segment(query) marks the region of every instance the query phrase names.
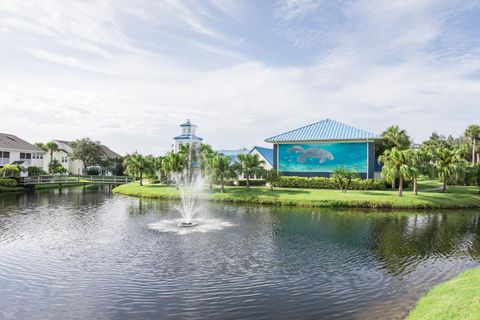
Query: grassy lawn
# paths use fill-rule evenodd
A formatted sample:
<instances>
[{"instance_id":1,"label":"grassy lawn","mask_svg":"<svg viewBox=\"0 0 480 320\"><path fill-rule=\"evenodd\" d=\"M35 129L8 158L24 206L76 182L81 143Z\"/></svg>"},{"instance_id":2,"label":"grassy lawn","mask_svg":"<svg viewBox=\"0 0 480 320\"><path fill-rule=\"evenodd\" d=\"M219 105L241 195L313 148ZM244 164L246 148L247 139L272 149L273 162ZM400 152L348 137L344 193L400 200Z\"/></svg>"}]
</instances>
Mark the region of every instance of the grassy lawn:
<instances>
[{"instance_id":1,"label":"grassy lawn","mask_svg":"<svg viewBox=\"0 0 480 320\"><path fill-rule=\"evenodd\" d=\"M465 272L453 279L437 286L430 291L427 295L420 299L417 305L408 316L407 320L413 320L420 319L424 320L459 319L480 319L480 268L476 268Z\"/></svg>"},{"instance_id":2,"label":"grassy lawn","mask_svg":"<svg viewBox=\"0 0 480 320\"><path fill-rule=\"evenodd\" d=\"M422 189L430 189L437 184L430 181L420 185L420 192L418 196L414 196L411 192L405 192L403 197L398 197L395 191L388 190L380 191L349 191L343 194L338 190L278 188L272 191L265 187L251 187L250 191L242 187L227 187L224 194L220 193L218 187L211 191L207 190L200 197L210 201L277 205L288 206L321 207L341 207L374 208L422 209L431 208L475 208L480 207L480 196L476 187L451 186L445 194L438 191L421 192ZM131 183L116 187L112 192L125 195L149 198L166 199L179 199L179 193L175 188L156 184L141 186Z\"/></svg>"}]
</instances>

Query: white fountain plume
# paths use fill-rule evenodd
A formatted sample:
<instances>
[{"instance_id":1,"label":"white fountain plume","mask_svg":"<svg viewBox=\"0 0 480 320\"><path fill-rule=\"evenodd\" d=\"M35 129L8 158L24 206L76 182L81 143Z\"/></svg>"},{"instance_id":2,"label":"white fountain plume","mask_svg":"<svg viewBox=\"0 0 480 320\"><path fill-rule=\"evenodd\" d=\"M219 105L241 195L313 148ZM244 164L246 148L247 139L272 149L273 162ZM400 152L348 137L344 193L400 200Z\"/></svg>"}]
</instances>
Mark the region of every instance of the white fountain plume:
<instances>
[{"instance_id":1,"label":"white fountain plume","mask_svg":"<svg viewBox=\"0 0 480 320\"><path fill-rule=\"evenodd\" d=\"M198 167L196 161L198 159L196 147L194 144L189 141L188 145L189 153L186 160L186 167L181 174L176 176L177 182L180 189L181 201L181 205L176 208L181 214L184 220L179 226L195 226L196 224L193 220L194 216L199 210L199 198L204 186L204 180Z\"/></svg>"}]
</instances>

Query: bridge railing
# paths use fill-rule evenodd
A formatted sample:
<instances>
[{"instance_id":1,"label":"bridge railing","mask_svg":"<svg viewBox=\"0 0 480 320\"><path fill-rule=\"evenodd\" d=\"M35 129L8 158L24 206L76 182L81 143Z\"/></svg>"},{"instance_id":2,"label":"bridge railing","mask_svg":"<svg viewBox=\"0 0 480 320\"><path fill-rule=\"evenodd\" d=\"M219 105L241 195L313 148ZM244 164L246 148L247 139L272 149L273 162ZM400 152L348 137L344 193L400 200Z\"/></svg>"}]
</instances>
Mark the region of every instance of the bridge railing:
<instances>
[{"instance_id":1,"label":"bridge railing","mask_svg":"<svg viewBox=\"0 0 480 320\"><path fill-rule=\"evenodd\" d=\"M135 182L135 178L127 176L75 176L71 175L67 176L62 176L52 175L50 176L21 177L20 176L17 180L18 185L25 185L48 184L71 184L80 183L103 184L120 184L132 182Z\"/></svg>"}]
</instances>

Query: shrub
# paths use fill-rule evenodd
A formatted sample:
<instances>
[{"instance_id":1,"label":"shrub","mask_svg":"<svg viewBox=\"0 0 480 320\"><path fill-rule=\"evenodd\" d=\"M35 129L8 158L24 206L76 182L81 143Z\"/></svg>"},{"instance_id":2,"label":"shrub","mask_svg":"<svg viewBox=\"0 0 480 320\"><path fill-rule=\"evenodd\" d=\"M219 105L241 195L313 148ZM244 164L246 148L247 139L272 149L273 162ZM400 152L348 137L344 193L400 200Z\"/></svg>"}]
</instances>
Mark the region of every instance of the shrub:
<instances>
[{"instance_id":1,"label":"shrub","mask_svg":"<svg viewBox=\"0 0 480 320\"><path fill-rule=\"evenodd\" d=\"M99 175L100 173L100 169L97 167L88 167L86 172L88 176L89 175Z\"/></svg>"},{"instance_id":2,"label":"shrub","mask_svg":"<svg viewBox=\"0 0 480 320\"><path fill-rule=\"evenodd\" d=\"M21 168L17 165L5 165L4 167L0 169L0 176L7 177L12 177L19 176L20 174Z\"/></svg>"},{"instance_id":3,"label":"shrub","mask_svg":"<svg viewBox=\"0 0 480 320\"><path fill-rule=\"evenodd\" d=\"M46 173L42 168L34 166L29 166L27 170L28 174L29 177L36 176L38 176L47 175L47 171Z\"/></svg>"},{"instance_id":4,"label":"shrub","mask_svg":"<svg viewBox=\"0 0 480 320\"><path fill-rule=\"evenodd\" d=\"M9 187L16 187L17 185L17 181L15 179L7 178L0 178L0 186Z\"/></svg>"},{"instance_id":5,"label":"shrub","mask_svg":"<svg viewBox=\"0 0 480 320\"><path fill-rule=\"evenodd\" d=\"M250 186L264 186L266 185L266 181L262 179L254 179L256 180L249 180ZM236 181L229 181L224 185L234 186L232 185L242 186L246 186L246 180L240 180Z\"/></svg>"},{"instance_id":6,"label":"shrub","mask_svg":"<svg viewBox=\"0 0 480 320\"><path fill-rule=\"evenodd\" d=\"M285 176L281 176L277 184L278 187L297 188L305 188L328 189L334 189L338 188L338 184L336 180L332 178L322 177L303 177ZM387 187L383 180L375 179L352 179L351 184L349 188L352 190L383 190Z\"/></svg>"}]
</instances>

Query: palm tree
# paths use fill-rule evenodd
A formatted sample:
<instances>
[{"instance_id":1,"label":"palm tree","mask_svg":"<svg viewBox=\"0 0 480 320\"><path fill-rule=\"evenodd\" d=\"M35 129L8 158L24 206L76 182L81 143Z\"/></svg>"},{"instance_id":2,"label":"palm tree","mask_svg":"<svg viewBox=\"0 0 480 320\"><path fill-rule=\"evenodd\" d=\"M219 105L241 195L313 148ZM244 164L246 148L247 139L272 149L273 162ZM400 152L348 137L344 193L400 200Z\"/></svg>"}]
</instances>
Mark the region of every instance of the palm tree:
<instances>
[{"instance_id":1,"label":"palm tree","mask_svg":"<svg viewBox=\"0 0 480 320\"><path fill-rule=\"evenodd\" d=\"M238 166L238 170L241 174L242 172L246 178L246 188L249 189L250 187L250 175L256 173L260 172L262 168L261 165L265 163L263 160L260 160L257 154L241 154L237 156L237 157L239 161Z\"/></svg>"},{"instance_id":2,"label":"palm tree","mask_svg":"<svg viewBox=\"0 0 480 320\"><path fill-rule=\"evenodd\" d=\"M472 147L472 165L475 165L477 161L476 160L476 143L477 139L480 139L480 126L476 125L470 125L465 131L465 136L470 138L471 139Z\"/></svg>"},{"instance_id":3,"label":"palm tree","mask_svg":"<svg viewBox=\"0 0 480 320\"><path fill-rule=\"evenodd\" d=\"M436 160L434 166L439 176L443 183L443 192L445 192L447 187L447 180L450 178L457 177L461 174L467 163L467 161L460 156L458 150L450 149L439 149L436 153Z\"/></svg>"},{"instance_id":4,"label":"palm tree","mask_svg":"<svg viewBox=\"0 0 480 320\"><path fill-rule=\"evenodd\" d=\"M234 167L231 161L231 158L220 154L216 154L211 161L212 174L212 178L220 180L221 186L221 193L224 193L224 189L225 179L233 178L236 176Z\"/></svg>"},{"instance_id":5,"label":"palm tree","mask_svg":"<svg viewBox=\"0 0 480 320\"><path fill-rule=\"evenodd\" d=\"M53 153L57 151L59 151L59 147L57 143L53 141L50 141L44 145L44 147L49 153L50 151L50 159L49 168L52 167L52 163L54 159Z\"/></svg>"},{"instance_id":6,"label":"palm tree","mask_svg":"<svg viewBox=\"0 0 480 320\"><path fill-rule=\"evenodd\" d=\"M152 160L153 156L144 156L140 154L136 153L131 155L127 155L125 159L125 164L126 170L129 175L134 175L135 177L139 177L140 181L140 186L143 186L143 179L144 175L148 175L151 173L153 165Z\"/></svg>"},{"instance_id":7,"label":"palm tree","mask_svg":"<svg viewBox=\"0 0 480 320\"><path fill-rule=\"evenodd\" d=\"M410 168L408 164L407 154L408 150L400 150L395 147L390 150L386 150L383 155L379 157L379 162L384 164L382 168L382 174L387 181L393 181L398 178L399 180L398 195L403 197L403 180L410 178Z\"/></svg>"},{"instance_id":8,"label":"palm tree","mask_svg":"<svg viewBox=\"0 0 480 320\"><path fill-rule=\"evenodd\" d=\"M179 190L179 183L180 175L186 167L187 157L186 153L180 153L170 152L163 158L162 165L163 169L166 174L170 176L173 176L176 184L176 189Z\"/></svg>"},{"instance_id":9,"label":"palm tree","mask_svg":"<svg viewBox=\"0 0 480 320\"><path fill-rule=\"evenodd\" d=\"M382 133L383 143L386 150L390 150L394 147L400 150L404 150L409 148L411 146L412 142L411 138L407 134L406 130L402 130L398 125L393 125L389 127Z\"/></svg>"},{"instance_id":10,"label":"palm tree","mask_svg":"<svg viewBox=\"0 0 480 320\"><path fill-rule=\"evenodd\" d=\"M431 167L430 160L431 156L426 152L421 150L415 149L409 149L405 151L406 162L409 168L410 178L414 179L413 180L413 193L418 196L418 177L422 174L427 174L431 171Z\"/></svg>"}]
</instances>

